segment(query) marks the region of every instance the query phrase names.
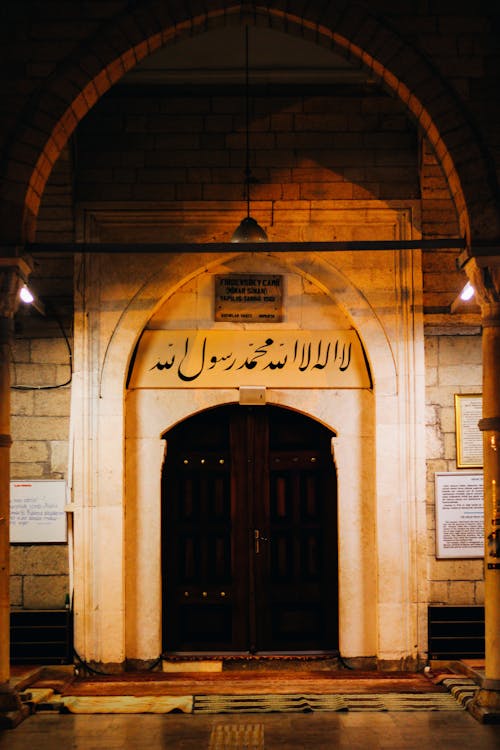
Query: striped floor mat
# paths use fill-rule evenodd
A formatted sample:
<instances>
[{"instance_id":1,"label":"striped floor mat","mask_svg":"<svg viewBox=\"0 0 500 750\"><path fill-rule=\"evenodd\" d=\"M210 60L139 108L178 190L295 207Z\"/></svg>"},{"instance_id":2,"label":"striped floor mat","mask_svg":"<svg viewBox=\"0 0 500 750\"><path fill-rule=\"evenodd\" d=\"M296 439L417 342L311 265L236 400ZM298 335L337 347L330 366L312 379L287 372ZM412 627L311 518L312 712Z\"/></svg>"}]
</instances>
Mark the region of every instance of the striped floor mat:
<instances>
[{"instance_id":1,"label":"striped floor mat","mask_svg":"<svg viewBox=\"0 0 500 750\"><path fill-rule=\"evenodd\" d=\"M32 704L34 711L55 711L77 713L166 713L175 712L205 714L258 714L283 712L298 713L310 712L409 711L461 711L467 708L479 688L475 682L466 676L444 674L433 680L433 692L413 692L400 690L391 692L332 692L314 693L307 690L288 694L272 693L236 694L220 693L165 695L166 692L135 695L111 692L107 695L65 695L51 688L33 687L20 694L23 701Z\"/></svg>"},{"instance_id":2,"label":"striped floor mat","mask_svg":"<svg viewBox=\"0 0 500 750\"><path fill-rule=\"evenodd\" d=\"M458 703L454 696L449 693L403 694L388 693L384 694L320 695L211 695L199 695L194 697L193 714L249 713L301 712L372 711L461 711L464 707Z\"/></svg>"},{"instance_id":3,"label":"striped floor mat","mask_svg":"<svg viewBox=\"0 0 500 750\"><path fill-rule=\"evenodd\" d=\"M440 684L447 688L453 697L459 704L465 708L474 697L476 693L479 689L479 685L472 679L464 677L451 677L443 679Z\"/></svg>"}]
</instances>

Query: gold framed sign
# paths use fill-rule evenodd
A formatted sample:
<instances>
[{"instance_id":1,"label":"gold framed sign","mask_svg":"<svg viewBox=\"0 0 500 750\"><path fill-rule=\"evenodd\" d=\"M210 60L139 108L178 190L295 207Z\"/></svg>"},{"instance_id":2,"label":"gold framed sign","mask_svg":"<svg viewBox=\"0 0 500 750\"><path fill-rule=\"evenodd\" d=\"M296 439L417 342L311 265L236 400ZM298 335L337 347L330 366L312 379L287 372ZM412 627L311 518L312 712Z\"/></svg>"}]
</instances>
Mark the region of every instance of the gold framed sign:
<instances>
[{"instance_id":1,"label":"gold framed sign","mask_svg":"<svg viewBox=\"0 0 500 750\"><path fill-rule=\"evenodd\" d=\"M225 322L242 322L246 323L265 322L282 322L283 277L279 275L249 274L239 275L215 275L215 320Z\"/></svg>"},{"instance_id":2,"label":"gold framed sign","mask_svg":"<svg viewBox=\"0 0 500 750\"><path fill-rule=\"evenodd\" d=\"M483 449L482 434L479 428L478 423L482 416L482 394L455 394L456 449L456 460L457 468L483 468Z\"/></svg>"}]
</instances>

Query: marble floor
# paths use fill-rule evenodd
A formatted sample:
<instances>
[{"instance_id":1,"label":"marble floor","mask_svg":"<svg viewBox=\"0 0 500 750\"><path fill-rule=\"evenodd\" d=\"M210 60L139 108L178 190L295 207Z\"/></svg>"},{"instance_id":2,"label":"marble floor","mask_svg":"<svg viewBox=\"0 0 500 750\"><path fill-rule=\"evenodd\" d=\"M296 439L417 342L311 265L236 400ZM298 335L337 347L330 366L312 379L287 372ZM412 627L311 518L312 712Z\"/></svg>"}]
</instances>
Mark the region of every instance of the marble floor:
<instances>
[{"instance_id":1,"label":"marble floor","mask_svg":"<svg viewBox=\"0 0 500 750\"><path fill-rule=\"evenodd\" d=\"M466 712L442 712L376 712L314 714L230 715L204 716L173 714L161 715L72 715L39 712L29 717L16 728L0 732L0 750L156 750L255 750L259 749L330 750L500 750L500 725L481 725Z\"/></svg>"}]
</instances>

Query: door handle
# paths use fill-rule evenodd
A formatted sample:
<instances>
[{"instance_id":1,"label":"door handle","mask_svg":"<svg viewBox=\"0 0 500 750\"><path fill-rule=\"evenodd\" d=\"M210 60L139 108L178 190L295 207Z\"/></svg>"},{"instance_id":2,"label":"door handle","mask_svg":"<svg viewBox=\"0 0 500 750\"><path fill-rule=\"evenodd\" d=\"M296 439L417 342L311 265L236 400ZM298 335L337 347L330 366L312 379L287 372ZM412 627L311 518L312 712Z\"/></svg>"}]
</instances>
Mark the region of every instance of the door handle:
<instances>
[{"instance_id":1,"label":"door handle","mask_svg":"<svg viewBox=\"0 0 500 750\"><path fill-rule=\"evenodd\" d=\"M259 554L260 552L260 543L265 541L269 541L271 540L267 537L262 535L259 529L254 529L254 548L255 554Z\"/></svg>"}]
</instances>

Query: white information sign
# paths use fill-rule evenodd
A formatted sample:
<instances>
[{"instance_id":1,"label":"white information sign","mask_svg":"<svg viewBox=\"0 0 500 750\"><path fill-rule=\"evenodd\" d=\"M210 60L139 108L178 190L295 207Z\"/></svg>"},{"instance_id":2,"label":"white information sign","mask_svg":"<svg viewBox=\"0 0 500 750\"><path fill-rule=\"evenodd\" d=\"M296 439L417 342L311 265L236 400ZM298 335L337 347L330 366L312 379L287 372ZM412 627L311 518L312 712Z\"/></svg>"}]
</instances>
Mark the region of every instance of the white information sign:
<instances>
[{"instance_id":1,"label":"white information sign","mask_svg":"<svg viewBox=\"0 0 500 750\"><path fill-rule=\"evenodd\" d=\"M15 543L48 543L67 542L67 525L65 509L66 501L66 484L64 480L16 480L10 482L10 542Z\"/></svg>"},{"instance_id":2,"label":"white information sign","mask_svg":"<svg viewBox=\"0 0 500 750\"><path fill-rule=\"evenodd\" d=\"M484 556L484 519L483 474L479 472L436 472L435 477L436 528L436 558L479 558Z\"/></svg>"}]
</instances>

